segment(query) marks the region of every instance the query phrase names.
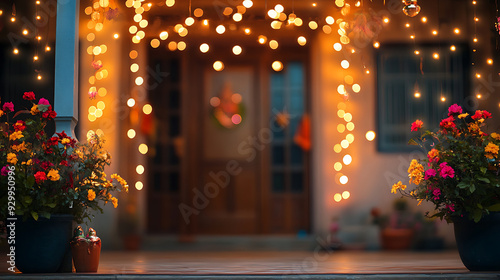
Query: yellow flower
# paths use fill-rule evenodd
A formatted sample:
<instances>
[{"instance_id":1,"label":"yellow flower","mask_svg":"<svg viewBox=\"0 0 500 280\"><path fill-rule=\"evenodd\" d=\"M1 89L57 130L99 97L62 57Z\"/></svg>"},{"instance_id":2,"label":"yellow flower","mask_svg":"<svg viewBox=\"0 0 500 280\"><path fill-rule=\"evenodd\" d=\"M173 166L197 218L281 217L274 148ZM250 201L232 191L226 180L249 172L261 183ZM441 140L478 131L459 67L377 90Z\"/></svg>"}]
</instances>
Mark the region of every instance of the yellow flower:
<instances>
[{"instance_id":1,"label":"yellow flower","mask_svg":"<svg viewBox=\"0 0 500 280\"><path fill-rule=\"evenodd\" d=\"M417 185L420 184L423 179L423 175L424 169L422 165L415 159L413 159L408 170L410 180L409 183L411 184L412 182Z\"/></svg>"},{"instance_id":2,"label":"yellow flower","mask_svg":"<svg viewBox=\"0 0 500 280\"><path fill-rule=\"evenodd\" d=\"M1 109L0 112L0 117L3 116L4 113Z\"/></svg>"},{"instance_id":3,"label":"yellow flower","mask_svg":"<svg viewBox=\"0 0 500 280\"><path fill-rule=\"evenodd\" d=\"M474 133L474 132L481 133L480 129L478 124L474 123L470 123L468 128L469 130L469 132Z\"/></svg>"},{"instance_id":4,"label":"yellow flower","mask_svg":"<svg viewBox=\"0 0 500 280\"><path fill-rule=\"evenodd\" d=\"M397 193L397 191L398 189L405 190L407 186L402 184L402 182L401 181L397 181L399 182L397 183L392 186L391 193Z\"/></svg>"},{"instance_id":5,"label":"yellow flower","mask_svg":"<svg viewBox=\"0 0 500 280\"><path fill-rule=\"evenodd\" d=\"M116 179L122 186L123 187L127 185L127 182L117 174L115 173L116 174L112 174L111 177L112 179Z\"/></svg>"},{"instance_id":6,"label":"yellow flower","mask_svg":"<svg viewBox=\"0 0 500 280\"><path fill-rule=\"evenodd\" d=\"M417 200L418 202L417 206L421 205L421 204L423 200L424 199L419 199Z\"/></svg>"},{"instance_id":7,"label":"yellow flower","mask_svg":"<svg viewBox=\"0 0 500 280\"><path fill-rule=\"evenodd\" d=\"M58 181L60 178L60 176L57 170L51 169L47 174L47 178L51 180L52 181Z\"/></svg>"},{"instance_id":8,"label":"yellow flower","mask_svg":"<svg viewBox=\"0 0 500 280\"><path fill-rule=\"evenodd\" d=\"M10 140L13 141L24 137L21 131L16 131L12 133L9 137Z\"/></svg>"},{"instance_id":9,"label":"yellow flower","mask_svg":"<svg viewBox=\"0 0 500 280\"><path fill-rule=\"evenodd\" d=\"M30 111L32 115L37 115L35 114L39 113L39 111L37 105L33 105Z\"/></svg>"},{"instance_id":10,"label":"yellow flower","mask_svg":"<svg viewBox=\"0 0 500 280\"><path fill-rule=\"evenodd\" d=\"M89 201L93 201L95 199L96 195L94 191L92 190L88 190L88 199Z\"/></svg>"},{"instance_id":11,"label":"yellow flower","mask_svg":"<svg viewBox=\"0 0 500 280\"><path fill-rule=\"evenodd\" d=\"M16 154L12 153L8 153L7 158L7 162L8 162L15 165L16 163L17 165L18 160Z\"/></svg>"},{"instance_id":12,"label":"yellow flower","mask_svg":"<svg viewBox=\"0 0 500 280\"><path fill-rule=\"evenodd\" d=\"M113 204L114 208L117 208L118 204L118 199L116 197L113 197L112 196L111 201Z\"/></svg>"},{"instance_id":13,"label":"yellow flower","mask_svg":"<svg viewBox=\"0 0 500 280\"><path fill-rule=\"evenodd\" d=\"M127 194L129 191L129 186L127 185L125 185L124 188Z\"/></svg>"},{"instance_id":14,"label":"yellow flower","mask_svg":"<svg viewBox=\"0 0 500 280\"><path fill-rule=\"evenodd\" d=\"M497 140L500 140L500 135L499 134L494 132L495 133L491 133L491 137L492 137Z\"/></svg>"},{"instance_id":15,"label":"yellow flower","mask_svg":"<svg viewBox=\"0 0 500 280\"><path fill-rule=\"evenodd\" d=\"M32 161L30 158L26 163L26 165L32 165Z\"/></svg>"},{"instance_id":16,"label":"yellow flower","mask_svg":"<svg viewBox=\"0 0 500 280\"><path fill-rule=\"evenodd\" d=\"M466 113L464 113L457 116L459 117L457 118L462 119L468 116L470 114Z\"/></svg>"},{"instance_id":17,"label":"yellow flower","mask_svg":"<svg viewBox=\"0 0 500 280\"><path fill-rule=\"evenodd\" d=\"M61 140L61 144L67 144L71 142L69 138L64 138Z\"/></svg>"},{"instance_id":18,"label":"yellow flower","mask_svg":"<svg viewBox=\"0 0 500 280\"><path fill-rule=\"evenodd\" d=\"M12 145L12 149L16 151L17 152L22 151L22 152L26 151L27 148L26 148L24 140L21 144L17 145Z\"/></svg>"},{"instance_id":19,"label":"yellow flower","mask_svg":"<svg viewBox=\"0 0 500 280\"><path fill-rule=\"evenodd\" d=\"M500 147L492 143L488 143L488 144L485 148L485 156L490 159L492 159L498 156L499 148Z\"/></svg>"}]
</instances>

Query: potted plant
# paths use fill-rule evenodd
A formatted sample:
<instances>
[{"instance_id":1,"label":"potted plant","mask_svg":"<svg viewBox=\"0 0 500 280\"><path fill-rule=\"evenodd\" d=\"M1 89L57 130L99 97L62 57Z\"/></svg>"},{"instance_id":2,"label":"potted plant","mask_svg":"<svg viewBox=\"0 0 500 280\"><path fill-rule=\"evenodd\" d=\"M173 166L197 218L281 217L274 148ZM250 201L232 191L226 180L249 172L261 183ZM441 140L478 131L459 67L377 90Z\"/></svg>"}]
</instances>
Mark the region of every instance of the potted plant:
<instances>
[{"instance_id":1,"label":"potted plant","mask_svg":"<svg viewBox=\"0 0 500 280\"><path fill-rule=\"evenodd\" d=\"M102 206L98 201L111 202L116 208L118 200L110 194L115 191L128 190L126 182L119 176L114 174L108 179L103 169L111 163L110 155L103 148L104 140L95 135L91 136L86 143L77 143L76 139L67 136L64 131L53 136L48 135L45 130L47 123L57 115L47 100L42 97L37 103L34 92L25 92L22 98L31 104L31 109L15 112L13 103L9 102L1 103L0 118L0 185L9 187L0 189L0 221L6 221L6 225L15 236L15 264L21 272L54 272L60 269L65 254L69 253L69 241L71 237L73 222L81 223L85 219L91 220L92 215L91 210L98 210L102 212ZM44 236L43 240L36 238L36 236Z\"/></svg>"},{"instance_id":2,"label":"potted plant","mask_svg":"<svg viewBox=\"0 0 500 280\"><path fill-rule=\"evenodd\" d=\"M399 198L394 201L393 206L393 211L388 215L374 215L375 210L371 212L375 223L379 225L381 229L381 241L382 249L387 250L408 250L412 247L416 226L416 214L409 210L407 200L403 198Z\"/></svg>"},{"instance_id":3,"label":"potted plant","mask_svg":"<svg viewBox=\"0 0 500 280\"><path fill-rule=\"evenodd\" d=\"M418 204L425 200L434 204L435 209L434 213L427 213L431 217L439 217L453 223L457 244L462 261L469 270L500 270L500 211L500 172L498 155L500 142L500 135L496 133L488 134L484 132L487 119L491 118L491 114L484 110L477 110L471 115L467 114L459 105L455 104L448 108L448 117L441 121L439 130L435 132L427 131L421 132L420 136L411 140L408 144L419 145L427 152L425 158L412 160L408 170L409 176L409 183L416 186L410 190L400 181L393 185L391 192L395 193L399 192L404 195L418 200ZM416 120L411 127L411 131L419 131L423 125L422 120Z\"/></svg>"}]
</instances>

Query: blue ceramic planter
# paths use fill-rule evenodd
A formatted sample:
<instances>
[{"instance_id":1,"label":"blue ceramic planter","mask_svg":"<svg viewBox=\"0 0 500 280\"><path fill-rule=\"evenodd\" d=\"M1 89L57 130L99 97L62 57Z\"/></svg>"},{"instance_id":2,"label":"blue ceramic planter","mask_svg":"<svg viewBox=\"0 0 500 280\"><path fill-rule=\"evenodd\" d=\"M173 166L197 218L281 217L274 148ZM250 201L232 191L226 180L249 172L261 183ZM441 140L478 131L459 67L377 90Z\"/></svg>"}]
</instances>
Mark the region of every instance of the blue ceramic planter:
<instances>
[{"instance_id":1,"label":"blue ceramic planter","mask_svg":"<svg viewBox=\"0 0 500 280\"><path fill-rule=\"evenodd\" d=\"M43 273L66 272L71 272L71 261L70 242L72 235L73 219L73 215L52 215L50 219L41 218L37 221L30 219L23 221L23 218L19 216L16 222L15 232L16 266L22 273ZM68 256L69 258L69 268L68 265Z\"/></svg>"},{"instance_id":2,"label":"blue ceramic planter","mask_svg":"<svg viewBox=\"0 0 500 280\"><path fill-rule=\"evenodd\" d=\"M461 260L466 267L471 271L500 271L500 212L496 212L484 217L477 223L466 218L454 218L453 220L456 240Z\"/></svg>"}]
</instances>

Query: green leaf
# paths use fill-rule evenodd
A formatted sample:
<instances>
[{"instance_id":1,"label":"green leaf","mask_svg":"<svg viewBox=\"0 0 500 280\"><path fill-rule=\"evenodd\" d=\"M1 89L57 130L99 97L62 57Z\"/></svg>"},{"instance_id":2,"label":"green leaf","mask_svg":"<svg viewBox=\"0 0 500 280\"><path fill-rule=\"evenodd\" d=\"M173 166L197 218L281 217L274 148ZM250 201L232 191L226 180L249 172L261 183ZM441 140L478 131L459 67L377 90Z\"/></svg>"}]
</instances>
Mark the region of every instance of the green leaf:
<instances>
[{"instance_id":1,"label":"green leaf","mask_svg":"<svg viewBox=\"0 0 500 280\"><path fill-rule=\"evenodd\" d=\"M47 206L51 208L55 208L56 207L56 203L50 203L45 205L47 205Z\"/></svg>"},{"instance_id":2,"label":"green leaf","mask_svg":"<svg viewBox=\"0 0 500 280\"><path fill-rule=\"evenodd\" d=\"M483 206L479 203L478 202L477 206L479 209L483 209Z\"/></svg>"},{"instance_id":3,"label":"green leaf","mask_svg":"<svg viewBox=\"0 0 500 280\"><path fill-rule=\"evenodd\" d=\"M496 204L495 204L488 207L487 208L488 211L496 212L500 211L500 203Z\"/></svg>"},{"instance_id":4,"label":"green leaf","mask_svg":"<svg viewBox=\"0 0 500 280\"><path fill-rule=\"evenodd\" d=\"M487 183L490 183L490 180L487 178L481 177L476 178L480 181Z\"/></svg>"},{"instance_id":5,"label":"green leaf","mask_svg":"<svg viewBox=\"0 0 500 280\"><path fill-rule=\"evenodd\" d=\"M35 177L32 175L31 175L27 177L27 185L28 187L32 187L34 185L35 181Z\"/></svg>"},{"instance_id":6,"label":"green leaf","mask_svg":"<svg viewBox=\"0 0 500 280\"><path fill-rule=\"evenodd\" d=\"M40 216L41 216L47 219L50 219L51 216L50 213L46 212L40 212Z\"/></svg>"},{"instance_id":7,"label":"green leaf","mask_svg":"<svg viewBox=\"0 0 500 280\"><path fill-rule=\"evenodd\" d=\"M486 174L487 170L487 168L485 167L480 167L480 170L482 174Z\"/></svg>"},{"instance_id":8,"label":"green leaf","mask_svg":"<svg viewBox=\"0 0 500 280\"><path fill-rule=\"evenodd\" d=\"M473 184L469 186L469 189L470 193L474 193L474 192L476 189L475 185Z\"/></svg>"},{"instance_id":9,"label":"green leaf","mask_svg":"<svg viewBox=\"0 0 500 280\"><path fill-rule=\"evenodd\" d=\"M474 211L473 214L473 218L476 223L480 221L482 217L482 213L481 210L478 209Z\"/></svg>"},{"instance_id":10,"label":"green leaf","mask_svg":"<svg viewBox=\"0 0 500 280\"><path fill-rule=\"evenodd\" d=\"M38 110L42 112L45 112L49 109L50 105L44 105L38 104L37 107L38 105Z\"/></svg>"},{"instance_id":11,"label":"green leaf","mask_svg":"<svg viewBox=\"0 0 500 280\"><path fill-rule=\"evenodd\" d=\"M38 219L38 213L37 213L33 211L31 211L31 214L35 221L39 220Z\"/></svg>"},{"instance_id":12,"label":"green leaf","mask_svg":"<svg viewBox=\"0 0 500 280\"><path fill-rule=\"evenodd\" d=\"M28 205L32 203L32 198L28 196L25 196L23 197L25 204L29 204Z\"/></svg>"},{"instance_id":13,"label":"green leaf","mask_svg":"<svg viewBox=\"0 0 500 280\"><path fill-rule=\"evenodd\" d=\"M418 144L414 139L410 139L408 143L408 145L418 145Z\"/></svg>"},{"instance_id":14,"label":"green leaf","mask_svg":"<svg viewBox=\"0 0 500 280\"><path fill-rule=\"evenodd\" d=\"M461 182L456 186L459 188L464 189L468 187L470 187L468 186L470 185L465 182Z\"/></svg>"}]
</instances>

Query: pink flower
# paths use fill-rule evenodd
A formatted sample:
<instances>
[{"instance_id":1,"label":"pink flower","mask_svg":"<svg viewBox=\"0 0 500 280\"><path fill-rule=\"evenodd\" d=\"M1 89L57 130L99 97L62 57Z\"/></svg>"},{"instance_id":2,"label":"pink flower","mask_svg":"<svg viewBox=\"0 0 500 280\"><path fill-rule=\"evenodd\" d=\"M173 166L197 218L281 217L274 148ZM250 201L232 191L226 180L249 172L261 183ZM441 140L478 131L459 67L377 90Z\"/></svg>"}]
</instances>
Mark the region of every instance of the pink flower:
<instances>
[{"instance_id":1,"label":"pink flower","mask_svg":"<svg viewBox=\"0 0 500 280\"><path fill-rule=\"evenodd\" d=\"M7 176L8 174L8 168L9 166L7 165L3 167L2 168L0 174L3 176Z\"/></svg>"},{"instance_id":2,"label":"pink flower","mask_svg":"<svg viewBox=\"0 0 500 280\"><path fill-rule=\"evenodd\" d=\"M38 105L50 105L49 101L47 99L43 98L42 97L39 101Z\"/></svg>"},{"instance_id":3,"label":"pink flower","mask_svg":"<svg viewBox=\"0 0 500 280\"><path fill-rule=\"evenodd\" d=\"M448 116L451 116L455 114L462 114L463 111L461 107L456 104L454 104L450 106L448 110L449 110Z\"/></svg>"},{"instance_id":4,"label":"pink flower","mask_svg":"<svg viewBox=\"0 0 500 280\"><path fill-rule=\"evenodd\" d=\"M30 92L25 92L23 95L23 99L26 100L35 100L35 95L32 91Z\"/></svg>"},{"instance_id":5,"label":"pink flower","mask_svg":"<svg viewBox=\"0 0 500 280\"><path fill-rule=\"evenodd\" d=\"M436 176L437 172L436 174L436 170L432 169L427 169L429 170L426 170L424 175L424 179L427 180L431 177L432 177Z\"/></svg>"},{"instance_id":6,"label":"pink flower","mask_svg":"<svg viewBox=\"0 0 500 280\"><path fill-rule=\"evenodd\" d=\"M455 173L455 172L452 167L448 166L447 163L448 162L444 162L440 164L439 171L442 178L444 178L448 177L453 178Z\"/></svg>"},{"instance_id":7,"label":"pink flower","mask_svg":"<svg viewBox=\"0 0 500 280\"><path fill-rule=\"evenodd\" d=\"M441 190L438 188L436 188L433 190L434 200L438 200L441 193Z\"/></svg>"},{"instance_id":8,"label":"pink flower","mask_svg":"<svg viewBox=\"0 0 500 280\"><path fill-rule=\"evenodd\" d=\"M454 205L455 204L449 204L451 205L446 205L446 208L450 210L450 212L455 212Z\"/></svg>"},{"instance_id":9,"label":"pink flower","mask_svg":"<svg viewBox=\"0 0 500 280\"><path fill-rule=\"evenodd\" d=\"M8 112L13 112L14 110L14 104L11 102L7 102L5 103L4 103L3 107L3 111Z\"/></svg>"},{"instance_id":10,"label":"pink flower","mask_svg":"<svg viewBox=\"0 0 500 280\"><path fill-rule=\"evenodd\" d=\"M412 123L411 127L411 131L418 131L418 129L420 129L423 125L423 121L417 119L416 121Z\"/></svg>"}]
</instances>

